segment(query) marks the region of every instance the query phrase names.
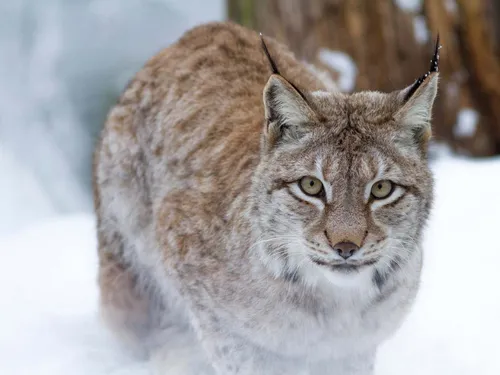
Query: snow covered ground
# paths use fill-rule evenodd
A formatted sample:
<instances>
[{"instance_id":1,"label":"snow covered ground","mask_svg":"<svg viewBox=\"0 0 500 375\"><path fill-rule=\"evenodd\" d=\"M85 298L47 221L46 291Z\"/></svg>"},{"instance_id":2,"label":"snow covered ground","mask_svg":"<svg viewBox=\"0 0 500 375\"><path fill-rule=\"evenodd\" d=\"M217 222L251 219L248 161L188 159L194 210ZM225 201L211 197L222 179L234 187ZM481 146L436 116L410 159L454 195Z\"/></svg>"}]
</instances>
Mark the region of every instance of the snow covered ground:
<instances>
[{"instance_id":1,"label":"snow covered ground","mask_svg":"<svg viewBox=\"0 0 500 375\"><path fill-rule=\"evenodd\" d=\"M426 240L426 257L422 287L415 308L398 334L381 349L378 360L377 375L500 375L500 290L500 242L496 239L500 225L500 159L479 162L446 157L434 164L437 180L437 198ZM11 375L145 375L150 373L147 364L126 354L100 325L96 312L97 292L95 280L96 266L96 250L93 216L81 215L55 218L27 228L0 240L0 293L3 299L0 314L0 374ZM189 360L173 341L172 349L181 366Z\"/></svg>"},{"instance_id":2,"label":"snow covered ground","mask_svg":"<svg viewBox=\"0 0 500 375\"><path fill-rule=\"evenodd\" d=\"M0 192L15 186L5 194L0 194L0 208L15 206L31 208L31 212L38 212L37 217L86 211L90 213L92 208L90 175L91 155L96 138L109 109L133 74L154 54L174 41L186 30L200 23L223 19L225 12L225 0L2 0L0 7L0 175L9 181L0 183ZM33 222L34 216L29 212L26 216L17 215L15 221L2 225L5 220L0 219L0 235ZM39 212L30 206L35 196L43 200ZM18 193L21 182L31 181L24 193ZM23 201L26 195L29 203Z\"/></svg>"}]
</instances>

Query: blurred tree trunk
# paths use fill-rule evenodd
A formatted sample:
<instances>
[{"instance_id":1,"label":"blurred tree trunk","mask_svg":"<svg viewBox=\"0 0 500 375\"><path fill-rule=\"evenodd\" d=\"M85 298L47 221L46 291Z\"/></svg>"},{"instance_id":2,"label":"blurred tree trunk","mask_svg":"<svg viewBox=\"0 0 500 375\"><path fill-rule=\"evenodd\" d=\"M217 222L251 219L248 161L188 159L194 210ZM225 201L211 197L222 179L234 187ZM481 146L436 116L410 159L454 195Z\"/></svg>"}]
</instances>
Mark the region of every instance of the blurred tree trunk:
<instances>
[{"instance_id":1,"label":"blurred tree trunk","mask_svg":"<svg viewBox=\"0 0 500 375\"><path fill-rule=\"evenodd\" d=\"M344 89L349 91L341 77L343 68L332 65L327 58L331 51L341 52L354 61L357 71L354 90L367 89L389 91L402 88L410 84L428 69L435 38L438 31L441 37L441 85L434 113L434 132L436 141L445 141L457 151L476 156L500 154L500 0L427 0L421 1L373 0L228 0L229 18L237 22L274 37L288 45L298 56L330 71Z\"/></svg>"}]
</instances>

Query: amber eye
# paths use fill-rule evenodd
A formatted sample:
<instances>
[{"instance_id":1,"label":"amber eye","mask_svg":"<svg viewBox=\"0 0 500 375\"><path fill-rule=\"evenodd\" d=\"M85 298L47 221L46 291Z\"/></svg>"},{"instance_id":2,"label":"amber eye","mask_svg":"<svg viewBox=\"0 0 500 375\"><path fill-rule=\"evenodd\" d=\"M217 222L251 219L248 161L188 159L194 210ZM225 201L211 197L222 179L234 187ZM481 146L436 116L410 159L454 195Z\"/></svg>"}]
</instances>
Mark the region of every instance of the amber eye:
<instances>
[{"instance_id":1,"label":"amber eye","mask_svg":"<svg viewBox=\"0 0 500 375\"><path fill-rule=\"evenodd\" d=\"M392 194L394 185L391 181L387 180L382 180L374 183L371 189L371 193L374 198L378 199L382 199L386 198Z\"/></svg>"},{"instance_id":2,"label":"amber eye","mask_svg":"<svg viewBox=\"0 0 500 375\"><path fill-rule=\"evenodd\" d=\"M299 184L303 192L308 195L312 196L316 196L320 194L322 192L323 188L322 182L318 179L314 177L304 177L300 180Z\"/></svg>"}]
</instances>

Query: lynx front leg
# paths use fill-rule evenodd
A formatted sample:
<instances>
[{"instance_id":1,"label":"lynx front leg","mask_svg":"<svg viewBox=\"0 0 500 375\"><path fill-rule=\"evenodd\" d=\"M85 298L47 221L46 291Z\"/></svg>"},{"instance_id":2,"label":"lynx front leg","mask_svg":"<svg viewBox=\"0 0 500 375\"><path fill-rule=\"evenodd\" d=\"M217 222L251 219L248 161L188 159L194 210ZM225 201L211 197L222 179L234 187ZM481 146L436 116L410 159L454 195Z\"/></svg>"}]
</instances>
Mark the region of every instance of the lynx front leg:
<instances>
[{"instance_id":1,"label":"lynx front leg","mask_svg":"<svg viewBox=\"0 0 500 375\"><path fill-rule=\"evenodd\" d=\"M150 362L152 369L151 375L215 375L214 369L208 362L201 346L199 342L192 331L182 331L178 330L175 332L170 332L169 338L162 346L152 350L150 357Z\"/></svg>"},{"instance_id":2,"label":"lynx front leg","mask_svg":"<svg viewBox=\"0 0 500 375\"><path fill-rule=\"evenodd\" d=\"M201 342L207 356L217 375L295 375L309 375L305 363L299 360L283 357L278 354L271 352L257 346L243 337L228 332L226 328L226 324L216 324L215 326L209 323L208 325L196 324L198 336Z\"/></svg>"},{"instance_id":3,"label":"lynx front leg","mask_svg":"<svg viewBox=\"0 0 500 375\"><path fill-rule=\"evenodd\" d=\"M204 341L204 347L207 352L213 366L216 371L217 375L254 375L258 374L275 375L309 375L304 365L299 363L295 360L279 357L273 353L269 353L257 348L252 344L244 342L242 339L229 336L222 337L218 334L216 338L212 334L210 339Z\"/></svg>"}]
</instances>

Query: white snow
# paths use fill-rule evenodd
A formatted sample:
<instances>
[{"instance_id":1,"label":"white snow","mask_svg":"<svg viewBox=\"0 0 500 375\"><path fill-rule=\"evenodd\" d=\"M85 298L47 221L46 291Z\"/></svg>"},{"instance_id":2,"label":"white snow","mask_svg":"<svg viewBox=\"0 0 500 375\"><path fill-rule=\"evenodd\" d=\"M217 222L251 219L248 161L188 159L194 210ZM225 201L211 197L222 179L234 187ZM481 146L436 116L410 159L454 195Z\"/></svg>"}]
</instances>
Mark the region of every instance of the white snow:
<instances>
[{"instance_id":1,"label":"white snow","mask_svg":"<svg viewBox=\"0 0 500 375\"><path fill-rule=\"evenodd\" d=\"M419 44L424 44L428 41L429 37L429 33L425 17L418 15L420 16L416 16L413 18L414 34L415 38Z\"/></svg>"},{"instance_id":2,"label":"white snow","mask_svg":"<svg viewBox=\"0 0 500 375\"><path fill-rule=\"evenodd\" d=\"M449 98L450 102L452 100L456 102L458 99L460 91L460 87L458 82L454 81L450 81L446 87L446 90L448 95L450 99Z\"/></svg>"},{"instance_id":3,"label":"white snow","mask_svg":"<svg viewBox=\"0 0 500 375\"><path fill-rule=\"evenodd\" d=\"M92 210L90 171L92 149L107 112L127 82L149 57L175 40L187 29L199 23L223 19L226 1L220 0L32 0L0 1L0 137L2 149L9 153L9 160L14 160L22 175L29 175L35 190L43 191L50 201L54 211L63 214ZM5 196L0 196L0 209L10 204ZM0 161L0 176L6 176L5 164ZM11 225L8 230L20 227ZM29 199L24 207L29 209Z\"/></svg>"},{"instance_id":4,"label":"white snow","mask_svg":"<svg viewBox=\"0 0 500 375\"><path fill-rule=\"evenodd\" d=\"M0 181L0 237L32 223L56 214L53 203L49 195L43 190L34 174L15 159L11 152L8 151L2 143L0 138L0 168L1 174Z\"/></svg>"},{"instance_id":5,"label":"white snow","mask_svg":"<svg viewBox=\"0 0 500 375\"><path fill-rule=\"evenodd\" d=\"M422 7L422 0L395 0L396 3L399 7L401 9L408 12L413 13L419 12Z\"/></svg>"},{"instance_id":6,"label":"white snow","mask_svg":"<svg viewBox=\"0 0 500 375\"><path fill-rule=\"evenodd\" d=\"M454 135L458 138L465 138L473 136L475 134L477 126L479 120L479 116L478 112L473 109L469 108L465 108L460 110L457 116L457 122L454 127L453 130Z\"/></svg>"},{"instance_id":7,"label":"white snow","mask_svg":"<svg viewBox=\"0 0 500 375\"><path fill-rule=\"evenodd\" d=\"M339 73L338 85L341 91L346 92L351 92L355 87L357 72L357 68L355 63L349 55L343 52L330 50L325 48L321 48L318 53L318 57L321 62Z\"/></svg>"},{"instance_id":8,"label":"white snow","mask_svg":"<svg viewBox=\"0 0 500 375\"><path fill-rule=\"evenodd\" d=\"M458 13L458 9L457 5L456 0L445 0L444 4L447 11L449 13L453 15L455 15Z\"/></svg>"},{"instance_id":9,"label":"white snow","mask_svg":"<svg viewBox=\"0 0 500 375\"><path fill-rule=\"evenodd\" d=\"M323 84L326 90L330 92L334 92L339 91L339 89L337 85L329 71L318 68L317 66L308 62L304 60L302 62L310 72L316 76Z\"/></svg>"},{"instance_id":10,"label":"white snow","mask_svg":"<svg viewBox=\"0 0 500 375\"><path fill-rule=\"evenodd\" d=\"M500 334L500 271L500 243L497 238L500 207L500 158L481 161L445 157L435 162L433 168L436 173L436 200L425 242L426 254L422 285L415 307L400 331L379 352L376 375L499 375L500 369L498 338ZM0 292L3 302L0 311L0 373L11 375L145 375L150 373L147 364L123 351L100 324L97 317L96 248L93 216L81 215L46 221L0 239ZM174 362L168 375L194 375L178 370L193 360L187 344L177 338L171 343L170 360Z\"/></svg>"},{"instance_id":11,"label":"white snow","mask_svg":"<svg viewBox=\"0 0 500 375\"><path fill-rule=\"evenodd\" d=\"M82 215L48 221L25 229L0 241L0 291L3 303L0 312L0 373L7 375L67 375L142 374L134 370L144 366L138 361L128 357L117 348L115 343L99 325L96 313L97 290L95 277L97 266L94 222L92 216Z\"/></svg>"}]
</instances>

